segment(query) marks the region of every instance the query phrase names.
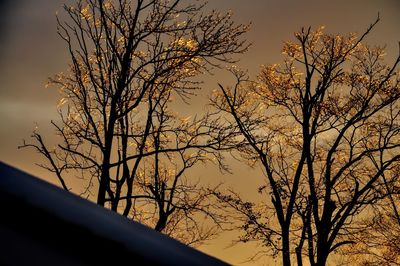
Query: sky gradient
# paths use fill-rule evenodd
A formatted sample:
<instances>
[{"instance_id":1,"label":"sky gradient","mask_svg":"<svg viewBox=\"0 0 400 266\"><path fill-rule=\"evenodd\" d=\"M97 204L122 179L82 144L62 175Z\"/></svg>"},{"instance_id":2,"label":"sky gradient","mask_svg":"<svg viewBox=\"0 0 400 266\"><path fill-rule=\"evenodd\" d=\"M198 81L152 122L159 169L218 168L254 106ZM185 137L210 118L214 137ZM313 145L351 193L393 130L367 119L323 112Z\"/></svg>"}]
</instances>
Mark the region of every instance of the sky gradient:
<instances>
[{"instance_id":1,"label":"sky gradient","mask_svg":"<svg viewBox=\"0 0 400 266\"><path fill-rule=\"evenodd\" d=\"M62 17L62 4L74 2L63 0L22 0L18 1L0 1L0 119L2 123L0 129L1 148L0 153L0 160L54 183L56 179L33 164L41 160L33 150L17 150L23 139L27 139L36 125L44 136L48 136L51 143L53 131L49 124L50 120L58 118L56 110L58 99L58 91L53 88L44 88L47 78L67 68L68 56L64 43L57 37L55 13L58 9ZM293 40L293 33L303 27L316 27L324 25L327 32L345 34L349 32L362 33L376 18L379 12L381 21L366 40L370 44L386 44L387 56L386 60L389 64L399 51L400 31L400 0L306 0L302 1L294 0L210 0L207 8L222 11L233 10L233 19L240 23L252 23L251 31L245 36L252 45L249 51L240 57L239 67L249 70L251 76L257 75L260 65L265 64L279 63L282 58L281 54L282 42L286 40ZM233 264L238 264L252 254L253 249L243 244L228 248L234 234L228 233L200 249ZM240 187L239 191L251 198L257 187L257 182L262 181L257 171L251 171L245 166L234 162L233 169L236 174L222 176L217 171L208 170L213 178L223 181L233 187ZM230 83L229 74L223 71L219 71L210 77L205 77L203 89L199 94L200 98L216 88L218 82L225 85ZM204 101L196 101L195 110L202 112ZM206 172L198 171L194 175L200 179Z\"/></svg>"}]
</instances>

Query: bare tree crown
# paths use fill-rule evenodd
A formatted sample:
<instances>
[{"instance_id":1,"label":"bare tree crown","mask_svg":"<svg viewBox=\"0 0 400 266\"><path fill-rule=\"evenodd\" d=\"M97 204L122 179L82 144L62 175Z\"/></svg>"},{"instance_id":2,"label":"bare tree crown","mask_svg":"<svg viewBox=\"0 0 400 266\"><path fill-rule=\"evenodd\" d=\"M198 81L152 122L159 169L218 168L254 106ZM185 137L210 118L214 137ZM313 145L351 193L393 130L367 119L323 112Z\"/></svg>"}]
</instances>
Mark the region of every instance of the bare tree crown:
<instances>
[{"instance_id":1,"label":"bare tree crown","mask_svg":"<svg viewBox=\"0 0 400 266\"><path fill-rule=\"evenodd\" d=\"M69 189L67 176L74 174L86 181L83 194L94 193L98 203L124 215L148 224L158 230L175 236L188 243L205 240L214 234L214 230L200 226L199 217L205 216L216 222L221 220L212 209L207 191L196 182L184 176L187 170L199 162L214 161L223 166L222 159L215 151L208 148L216 142L207 138L208 114L191 118L180 117L173 109L173 100L179 97L185 101L194 94L194 90L200 87L194 78L226 63L234 62L234 55L242 53L248 48L241 36L248 30L247 26L234 24L229 13L224 14L214 11L206 12L203 3L175 0L147 0L127 1L79 0L74 6L64 6L68 19L64 21L58 20L58 34L66 43L71 61L67 71L57 74L49 83L59 88L62 96L58 107L61 122L52 122L61 140L55 149L47 148L40 134L34 131L34 144L23 144L35 148L49 161L43 167L55 173L65 189Z\"/></svg>"},{"instance_id":2,"label":"bare tree crown","mask_svg":"<svg viewBox=\"0 0 400 266\"><path fill-rule=\"evenodd\" d=\"M295 34L296 42L284 42L283 53L285 57L282 64L263 66L256 81L249 81L244 72L234 68L232 72L238 81L232 88L222 87L213 96L214 107L232 117L227 127L236 127L241 136L234 139L243 158L252 165L257 162L261 165L268 183L259 190L270 196L261 212L252 205L242 201L238 195L227 197L217 193L219 199L245 215L245 240L261 240L275 252L281 252L284 265L290 265L291 253L296 255L297 263L302 264L302 255L307 255L312 265L324 265L330 253L337 251L341 246L355 242L351 235L356 234L362 226L361 218L384 199L398 192L400 161L400 76L397 68L400 61L398 56L392 65L387 65L383 60L385 53L383 48L377 46L371 47L364 44L365 38L379 19L359 38L353 33L346 36L325 34L322 27L316 30L304 29ZM274 212L274 216L264 213L266 209Z\"/></svg>"}]
</instances>

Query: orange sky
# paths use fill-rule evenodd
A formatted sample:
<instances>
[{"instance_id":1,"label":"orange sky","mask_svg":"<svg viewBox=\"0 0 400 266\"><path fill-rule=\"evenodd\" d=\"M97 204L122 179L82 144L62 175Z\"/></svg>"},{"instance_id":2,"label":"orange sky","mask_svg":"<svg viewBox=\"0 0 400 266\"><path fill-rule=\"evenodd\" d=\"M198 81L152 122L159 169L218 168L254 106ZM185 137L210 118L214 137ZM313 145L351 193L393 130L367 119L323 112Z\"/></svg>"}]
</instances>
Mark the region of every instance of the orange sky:
<instances>
[{"instance_id":1,"label":"orange sky","mask_svg":"<svg viewBox=\"0 0 400 266\"><path fill-rule=\"evenodd\" d=\"M39 161L39 157L31 150L18 151L16 147L21 144L22 138L28 138L36 122L43 135L51 136L52 130L49 126L49 120L58 118L56 108L58 93L54 88L45 88L46 78L66 68L68 59L64 44L58 37L56 33L55 12L62 9L60 4L73 1L53 0L21 0L17 1L0 1L0 122L0 137L1 143L0 160L52 182L56 180L33 164ZM251 75L256 75L260 65L279 62L281 58L282 41L293 39L293 33L303 26L315 26L325 25L328 32L335 33L362 32L376 17L380 13L381 21L367 40L371 44L387 44L387 60L390 62L398 51L400 38L400 0L394 0L263 0L209 0L209 7L224 11L232 10L236 21L242 23L252 22L252 28L246 37L253 44L249 52L242 56L238 66L249 69ZM231 176L222 176L216 171L210 170L207 174L233 187L237 187L240 192L251 198L261 178L256 171L249 171L245 166L234 163L235 174ZM200 249L231 263L238 264L251 254L253 249L243 245L226 249L232 239L230 234L224 234L221 238ZM212 77L206 77L202 95L207 95L218 83L229 84L229 73L219 72ZM199 179L206 173L200 171L195 174ZM194 105L200 113L203 107L199 104Z\"/></svg>"}]
</instances>

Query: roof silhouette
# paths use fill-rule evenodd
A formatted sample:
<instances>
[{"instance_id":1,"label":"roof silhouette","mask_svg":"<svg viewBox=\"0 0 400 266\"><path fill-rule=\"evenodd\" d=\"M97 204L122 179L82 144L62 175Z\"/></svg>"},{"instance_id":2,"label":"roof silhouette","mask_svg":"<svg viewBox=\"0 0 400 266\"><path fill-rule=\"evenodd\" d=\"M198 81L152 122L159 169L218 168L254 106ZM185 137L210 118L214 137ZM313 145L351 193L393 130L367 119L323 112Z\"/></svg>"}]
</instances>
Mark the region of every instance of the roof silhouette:
<instances>
[{"instance_id":1,"label":"roof silhouette","mask_svg":"<svg viewBox=\"0 0 400 266\"><path fill-rule=\"evenodd\" d=\"M0 265L117 265L121 264L142 265L227 265L226 263L187 246L173 239L136 222L86 200L26 173L0 162L0 199L3 205L0 223Z\"/></svg>"}]
</instances>

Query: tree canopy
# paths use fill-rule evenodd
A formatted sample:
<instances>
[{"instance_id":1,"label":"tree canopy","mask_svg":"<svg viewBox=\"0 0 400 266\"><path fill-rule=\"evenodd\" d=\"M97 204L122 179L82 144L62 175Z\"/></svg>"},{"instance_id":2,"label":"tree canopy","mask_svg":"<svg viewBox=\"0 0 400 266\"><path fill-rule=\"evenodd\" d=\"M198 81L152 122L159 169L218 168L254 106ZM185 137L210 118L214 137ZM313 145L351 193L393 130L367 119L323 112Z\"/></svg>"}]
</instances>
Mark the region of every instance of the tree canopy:
<instances>
[{"instance_id":1,"label":"tree canopy","mask_svg":"<svg viewBox=\"0 0 400 266\"><path fill-rule=\"evenodd\" d=\"M212 161L222 163L218 154L210 148L215 141L209 139L208 114L192 117L179 117L172 104L178 98L186 102L200 86L195 78L202 73L207 73L222 64L236 62L232 56L243 53L248 47L242 37L248 26L234 24L229 13L222 14L216 11L205 12L205 4L180 1L154 0L125 1L79 0L75 5L63 7L68 18L65 22L58 19L58 35L65 41L71 61L67 70L50 79L50 85L58 87L61 97L58 107L60 121L52 122L60 139L55 148L48 148L39 132L33 132L33 143L25 143L24 147L35 147L48 161L41 165L55 174L64 188L68 190L68 176L75 175L83 180L83 195L94 193L98 203L124 215L147 224L158 230L176 237L189 244L208 239L215 230L203 228L194 216L201 213L215 222L219 221L209 202L206 190L200 187L197 182L186 177L186 171L199 162Z\"/></svg>"},{"instance_id":2,"label":"tree canopy","mask_svg":"<svg viewBox=\"0 0 400 266\"><path fill-rule=\"evenodd\" d=\"M307 256L311 265L325 265L330 254L339 250L344 246L358 243L354 236L366 231L365 218L372 219L384 200L399 194L400 140L400 76L397 68L400 61L398 56L390 66L383 61L385 53L382 47L365 45L364 40L379 19L358 38L355 34L343 35L324 34L323 27L315 30L304 28L295 34L295 42L285 42L283 49L284 60L282 64L263 66L257 80L251 82L243 71L231 69L237 80L236 86L228 87L221 86L212 98L213 104L221 113L231 118L225 125L229 128L236 127L241 136L233 139L230 145L238 145L238 153L251 165L260 165L268 182L258 190L266 197L260 207L244 200L234 193L227 194L217 193L217 197L230 208L244 216L242 229L246 232L242 241L259 240L275 255L281 253L283 265L290 265L294 254L298 265L302 264L303 256ZM380 224L378 217L373 224Z\"/></svg>"}]
</instances>

